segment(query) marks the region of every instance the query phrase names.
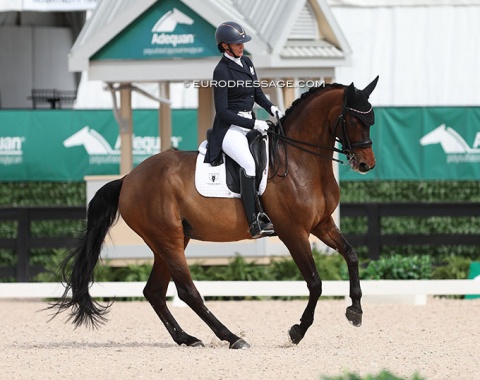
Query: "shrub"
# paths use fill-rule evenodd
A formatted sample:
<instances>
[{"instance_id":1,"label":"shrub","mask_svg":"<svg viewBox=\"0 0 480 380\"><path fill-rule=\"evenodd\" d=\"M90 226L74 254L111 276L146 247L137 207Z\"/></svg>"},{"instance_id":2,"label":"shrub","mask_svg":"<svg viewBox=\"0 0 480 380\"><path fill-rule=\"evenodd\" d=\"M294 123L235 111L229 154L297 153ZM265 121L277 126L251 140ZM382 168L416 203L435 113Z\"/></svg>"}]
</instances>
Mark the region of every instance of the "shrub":
<instances>
[{"instance_id":1,"label":"shrub","mask_svg":"<svg viewBox=\"0 0 480 380\"><path fill-rule=\"evenodd\" d=\"M471 261L469 258L453 256L448 256L443 259L442 265L437 267L433 269L432 278L435 279L467 279L470 265Z\"/></svg>"},{"instance_id":2,"label":"shrub","mask_svg":"<svg viewBox=\"0 0 480 380\"><path fill-rule=\"evenodd\" d=\"M394 255L390 257L383 257L375 261L371 261L365 269L359 272L361 279L401 279L405 280L410 279L431 279L432 275L432 266L430 256L426 255L421 256L417 255L406 257L399 255Z\"/></svg>"},{"instance_id":3,"label":"shrub","mask_svg":"<svg viewBox=\"0 0 480 380\"><path fill-rule=\"evenodd\" d=\"M260 281L303 280L301 274L292 258L288 257L277 259L272 259L268 265L259 265L254 261L249 263L241 255L237 255L229 260L228 265L218 266L205 266L201 264L196 264L189 266L193 280L224 281ZM147 281L152 268L152 264L130 265L123 267L109 267L107 261L98 263L95 269L95 281ZM326 255L314 249L313 254L322 280L337 280L348 279L347 269L342 257L338 254L332 255ZM61 280L60 268L63 260L67 253L65 249L57 249L51 254L45 257L45 261L40 262L45 266L46 272L40 274L35 277L34 281L56 282Z\"/></svg>"}]
</instances>

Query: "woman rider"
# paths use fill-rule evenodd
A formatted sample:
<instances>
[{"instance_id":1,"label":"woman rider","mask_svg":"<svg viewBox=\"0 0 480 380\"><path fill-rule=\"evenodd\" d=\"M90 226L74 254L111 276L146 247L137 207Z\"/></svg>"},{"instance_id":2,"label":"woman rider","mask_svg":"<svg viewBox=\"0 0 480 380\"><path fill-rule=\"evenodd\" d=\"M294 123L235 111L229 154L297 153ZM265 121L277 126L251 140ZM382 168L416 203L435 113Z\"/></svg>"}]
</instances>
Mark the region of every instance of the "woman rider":
<instances>
[{"instance_id":1,"label":"woman rider","mask_svg":"<svg viewBox=\"0 0 480 380\"><path fill-rule=\"evenodd\" d=\"M222 150L240 165L240 182L241 196L252 238L256 238L274 233L273 226L268 217L257 209L256 173L255 163L250 151L246 135L251 129L255 129L266 135L269 126L265 120L256 120L252 111L255 102L263 108L273 116L283 117L283 113L269 101L258 84L258 79L252 61L247 57L243 56L244 46L251 38L240 25L234 22L223 22L216 30L215 36L218 49L223 54L213 73L214 100L216 113L212 133L209 140L205 161L215 166L222 163Z\"/></svg>"}]
</instances>

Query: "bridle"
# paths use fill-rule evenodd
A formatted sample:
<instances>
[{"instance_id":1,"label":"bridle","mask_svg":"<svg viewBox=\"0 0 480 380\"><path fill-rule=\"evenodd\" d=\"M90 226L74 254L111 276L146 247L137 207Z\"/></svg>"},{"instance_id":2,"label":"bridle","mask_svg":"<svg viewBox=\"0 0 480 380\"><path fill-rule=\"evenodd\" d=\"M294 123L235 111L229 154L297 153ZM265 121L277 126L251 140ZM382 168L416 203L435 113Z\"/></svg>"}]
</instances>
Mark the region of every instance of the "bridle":
<instances>
[{"instance_id":1,"label":"bridle","mask_svg":"<svg viewBox=\"0 0 480 380\"><path fill-rule=\"evenodd\" d=\"M346 115L350 114L361 117L372 112L372 107L367 111L361 111L346 106L346 99L344 96L342 111L338 117L332 132L336 136L337 129L341 128L341 137L335 137L335 141L341 143L341 149L334 147L327 147L291 138L286 135L280 118L277 117L277 122L274 129L269 129L267 133L274 137L272 140L271 160L273 165L278 159L278 143L280 140L283 144L285 159L285 171L283 175L278 174L279 166L279 162L270 179L276 176L285 177L289 174L288 165L288 157L286 149L287 144L308 153L319 157L326 158L344 165L344 161L337 159L332 156L320 153L318 150L328 150L344 154L349 161L353 156L353 149L364 149L372 146L372 140L369 138L363 141L352 143L348 135L347 130Z\"/></svg>"},{"instance_id":2,"label":"bridle","mask_svg":"<svg viewBox=\"0 0 480 380\"><path fill-rule=\"evenodd\" d=\"M356 116L365 115L371 113L373 109L372 107L367 111L362 111L358 110L348 107L344 106L341 113L338 118L333 131L335 136L339 124L341 125L342 135L342 139L336 138L336 140L342 144L342 150L339 152L344 154L348 157L352 155L352 151L354 148L361 149L368 148L372 146L372 140L369 138L366 140L354 143L351 143L350 139L347 132L346 119L346 114L350 114Z\"/></svg>"}]
</instances>

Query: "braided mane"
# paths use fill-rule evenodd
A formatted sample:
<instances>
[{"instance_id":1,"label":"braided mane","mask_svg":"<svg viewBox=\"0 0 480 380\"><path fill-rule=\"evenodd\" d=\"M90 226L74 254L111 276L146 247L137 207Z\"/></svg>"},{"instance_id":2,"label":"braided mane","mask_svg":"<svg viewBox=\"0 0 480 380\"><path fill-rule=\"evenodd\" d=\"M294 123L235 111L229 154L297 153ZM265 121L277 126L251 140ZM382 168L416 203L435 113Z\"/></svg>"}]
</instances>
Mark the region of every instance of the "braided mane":
<instances>
[{"instance_id":1,"label":"braided mane","mask_svg":"<svg viewBox=\"0 0 480 380\"><path fill-rule=\"evenodd\" d=\"M323 84L317 87L312 87L307 91L303 93L300 97L293 101L293 102L289 108L285 111L285 114L280 121L283 122L288 116L290 114L302 103L307 99L311 97L312 95L317 93L318 91L330 88L336 88L345 87L344 85L336 83L327 84L323 83Z\"/></svg>"}]
</instances>

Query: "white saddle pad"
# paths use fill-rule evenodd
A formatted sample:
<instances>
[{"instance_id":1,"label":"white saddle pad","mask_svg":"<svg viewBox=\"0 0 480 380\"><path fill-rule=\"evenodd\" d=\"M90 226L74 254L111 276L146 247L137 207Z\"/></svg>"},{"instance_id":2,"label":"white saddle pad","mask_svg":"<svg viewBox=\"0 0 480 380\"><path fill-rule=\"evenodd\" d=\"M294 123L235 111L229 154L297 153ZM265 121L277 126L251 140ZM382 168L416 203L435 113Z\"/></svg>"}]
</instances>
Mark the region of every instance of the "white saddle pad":
<instances>
[{"instance_id":1,"label":"white saddle pad","mask_svg":"<svg viewBox=\"0 0 480 380\"><path fill-rule=\"evenodd\" d=\"M240 193L232 192L228 187L226 181L226 173L225 156L221 165L217 166L212 166L209 164L204 162L206 151L207 141L205 140L200 145L198 149L199 153L197 157L195 175L195 183L197 190L202 196L209 197L234 198L240 198ZM268 173L268 154L267 157L267 164L262 177L259 188L259 195L262 195L266 189Z\"/></svg>"}]
</instances>

